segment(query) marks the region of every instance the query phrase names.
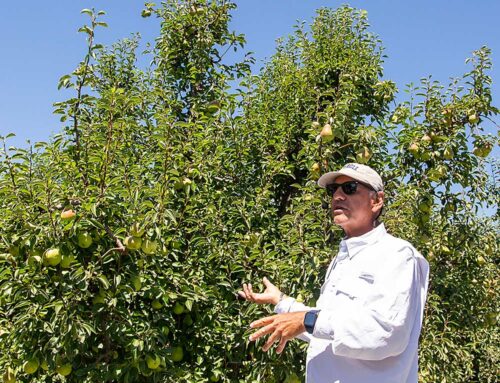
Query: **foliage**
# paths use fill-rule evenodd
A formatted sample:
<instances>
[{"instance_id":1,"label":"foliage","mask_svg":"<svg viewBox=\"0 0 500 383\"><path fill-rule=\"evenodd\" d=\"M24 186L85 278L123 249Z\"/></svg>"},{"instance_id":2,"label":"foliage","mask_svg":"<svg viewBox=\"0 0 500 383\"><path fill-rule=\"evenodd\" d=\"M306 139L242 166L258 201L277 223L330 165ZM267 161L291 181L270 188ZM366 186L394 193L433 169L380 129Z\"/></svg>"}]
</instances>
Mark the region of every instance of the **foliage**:
<instances>
[{"instance_id":1,"label":"foliage","mask_svg":"<svg viewBox=\"0 0 500 383\"><path fill-rule=\"evenodd\" d=\"M0 367L21 381L120 382L281 382L303 373L305 347L297 341L289 344L283 355L266 354L248 340L248 323L270 310L236 300L235 293L243 281L254 281L266 275L289 293L314 305L325 270L342 235L331 223L327 198L314 184L320 174L351 161L366 162L384 174L388 196L384 221L392 233L409 240L430 260L432 276L420 352L421 382L494 382L498 372L498 280L498 213L484 214L498 207L498 164L487 155L496 142L483 128L493 124L498 110L492 106L489 50L484 47L473 53L472 70L446 88L428 78L408 87L408 100L396 104L396 85L383 79L383 48L378 38L369 32L366 12L344 6L336 10L320 9L309 31L302 23L288 39L279 41L276 53L258 75L250 75L251 56L245 55L241 62L229 63L226 53L244 47L244 37L227 29L234 4L224 1L165 1L160 7L148 2L141 16L161 18L161 33L150 51L153 63L147 71L136 67L137 38L126 39L106 48L94 42L103 12L84 10L91 22L79 30L87 36L88 53L72 74L62 77L59 86L75 90L75 97L54 105L66 128L48 143L40 142L26 148L8 148L4 137L0 169Z\"/></svg>"}]
</instances>

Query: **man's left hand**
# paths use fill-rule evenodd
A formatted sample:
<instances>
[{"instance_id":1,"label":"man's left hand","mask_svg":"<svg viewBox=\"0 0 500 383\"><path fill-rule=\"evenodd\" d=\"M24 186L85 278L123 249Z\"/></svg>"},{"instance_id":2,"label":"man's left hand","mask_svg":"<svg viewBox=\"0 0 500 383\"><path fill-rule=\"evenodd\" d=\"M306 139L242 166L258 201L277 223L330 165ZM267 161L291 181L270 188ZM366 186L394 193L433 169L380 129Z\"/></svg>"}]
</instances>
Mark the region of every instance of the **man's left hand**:
<instances>
[{"instance_id":1,"label":"man's left hand","mask_svg":"<svg viewBox=\"0 0 500 383\"><path fill-rule=\"evenodd\" d=\"M249 339L253 341L267 334L271 334L262 349L266 351L271 347L274 342L278 341L279 343L276 350L279 355L282 352L288 340L292 339L305 331L304 322L306 311L296 312L279 314L263 318L253 322L250 325L251 328L262 328L252 334Z\"/></svg>"}]
</instances>

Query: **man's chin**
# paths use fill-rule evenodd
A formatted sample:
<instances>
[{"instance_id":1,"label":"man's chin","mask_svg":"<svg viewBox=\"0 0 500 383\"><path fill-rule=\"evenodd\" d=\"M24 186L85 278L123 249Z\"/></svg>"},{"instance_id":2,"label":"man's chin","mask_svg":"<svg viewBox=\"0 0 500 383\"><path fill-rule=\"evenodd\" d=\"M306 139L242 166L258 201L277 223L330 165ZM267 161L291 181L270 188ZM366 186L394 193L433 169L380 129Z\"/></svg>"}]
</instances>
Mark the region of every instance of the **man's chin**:
<instances>
[{"instance_id":1,"label":"man's chin","mask_svg":"<svg viewBox=\"0 0 500 383\"><path fill-rule=\"evenodd\" d=\"M338 215L334 215L333 220L334 218L334 223L338 225L342 226L342 224L347 222L348 221L348 217L347 217L343 214L336 214Z\"/></svg>"}]
</instances>

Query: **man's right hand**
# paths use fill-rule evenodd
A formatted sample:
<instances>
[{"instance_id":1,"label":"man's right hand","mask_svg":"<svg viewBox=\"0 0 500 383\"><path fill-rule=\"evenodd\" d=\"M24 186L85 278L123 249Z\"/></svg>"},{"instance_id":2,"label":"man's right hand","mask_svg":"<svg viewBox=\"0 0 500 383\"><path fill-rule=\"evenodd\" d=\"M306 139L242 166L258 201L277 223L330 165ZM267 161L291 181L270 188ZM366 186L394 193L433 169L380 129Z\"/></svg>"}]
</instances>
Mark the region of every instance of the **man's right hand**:
<instances>
[{"instance_id":1,"label":"man's right hand","mask_svg":"<svg viewBox=\"0 0 500 383\"><path fill-rule=\"evenodd\" d=\"M263 281L266 288L263 293L254 293L252 289L252 285L244 283L243 286L243 291L238 291L239 296L249 301L254 302L258 304L272 304L276 305L280 300L281 295L281 291L274 285L264 276Z\"/></svg>"}]
</instances>

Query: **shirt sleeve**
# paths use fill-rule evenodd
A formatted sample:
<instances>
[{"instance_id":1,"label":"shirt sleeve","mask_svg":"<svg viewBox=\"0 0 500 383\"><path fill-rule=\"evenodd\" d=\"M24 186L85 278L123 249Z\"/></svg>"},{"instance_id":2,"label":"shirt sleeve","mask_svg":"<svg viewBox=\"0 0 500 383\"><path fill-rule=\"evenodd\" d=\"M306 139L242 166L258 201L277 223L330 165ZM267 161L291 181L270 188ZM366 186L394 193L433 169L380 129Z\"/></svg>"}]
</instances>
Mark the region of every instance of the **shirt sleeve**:
<instances>
[{"instance_id":1,"label":"shirt sleeve","mask_svg":"<svg viewBox=\"0 0 500 383\"><path fill-rule=\"evenodd\" d=\"M274 312L278 314L292 312L304 311L308 311L314 308L307 306L300 302L297 302L294 298L288 297L282 300L274 307ZM313 336L305 331L297 336L297 338L309 343Z\"/></svg>"},{"instance_id":2,"label":"shirt sleeve","mask_svg":"<svg viewBox=\"0 0 500 383\"><path fill-rule=\"evenodd\" d=\"M323 310L319 313L313 334L314 337L331 340L335 355L367 360L379 360L402 353L407 347L414 324L421 306L420 294L423 282L418 269L418 263L411 248L405 247L395 254L394 260L388 265L376 284L367 289L366 286L350 283L343 287L339 286L345 296L337 301L332 309Z\"/></svg>"}]
</instances>

